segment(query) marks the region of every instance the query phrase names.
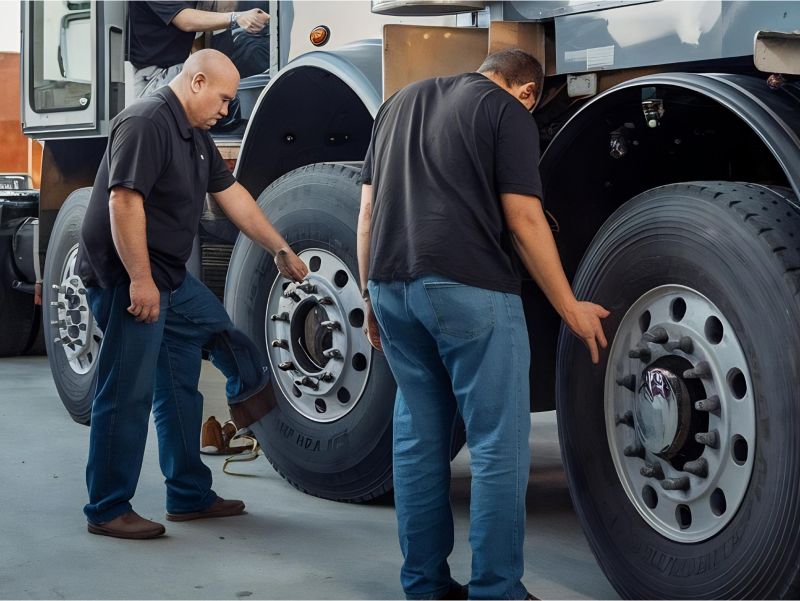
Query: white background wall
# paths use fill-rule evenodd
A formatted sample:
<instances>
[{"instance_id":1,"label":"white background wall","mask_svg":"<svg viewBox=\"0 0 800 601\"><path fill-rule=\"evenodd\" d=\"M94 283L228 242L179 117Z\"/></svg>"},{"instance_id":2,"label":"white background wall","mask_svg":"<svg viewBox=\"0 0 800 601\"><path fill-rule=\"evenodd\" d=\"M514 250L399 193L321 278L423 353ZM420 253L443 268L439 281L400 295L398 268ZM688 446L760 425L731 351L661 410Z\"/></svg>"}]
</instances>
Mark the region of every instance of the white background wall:
<instances>
[{"instance_id":1,"label":"white background wall","mask_svg":"<svg viewBox=\"0 0 800 601\"><path fill-rule=\"evenodd\" d=\"M20 46L20 2L17 0L0 0L0 52L19 52Z\"/></svg>"}]
</instances>

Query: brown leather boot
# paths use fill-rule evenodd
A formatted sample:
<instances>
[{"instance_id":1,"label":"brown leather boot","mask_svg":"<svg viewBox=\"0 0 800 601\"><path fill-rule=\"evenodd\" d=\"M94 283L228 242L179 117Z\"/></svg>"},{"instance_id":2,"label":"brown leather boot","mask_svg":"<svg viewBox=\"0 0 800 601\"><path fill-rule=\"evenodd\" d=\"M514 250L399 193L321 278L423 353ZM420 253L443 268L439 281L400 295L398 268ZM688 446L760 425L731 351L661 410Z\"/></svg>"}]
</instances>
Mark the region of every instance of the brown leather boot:
<instances>
[{"instance_id":1,"label":"brown leather boot","mask_svg":"<svg viewBox=\"0 0 800 601\"><path fill-rule=\"evenodd\" d=\"M161 524L143 518L133 511L118 517L113 520L96 525L87 522L88 533L96 534L125 539L148 539L160 536L165 533L165 527Z\"/></svg>"},{"instance_id":2,"label":"brown leather boot","mask_svg":"<svg viewBox=\"0 0 800 601\"><path fill-rule=\"evenodd\" d=\"M169 521L186 521L200 519L232 516L241 514L245 508L245 504L240 500L225 500L218 496L214 503L207 508L199 511L186 513L167 513L165 518Z\"/></svg>"}]
</instances>

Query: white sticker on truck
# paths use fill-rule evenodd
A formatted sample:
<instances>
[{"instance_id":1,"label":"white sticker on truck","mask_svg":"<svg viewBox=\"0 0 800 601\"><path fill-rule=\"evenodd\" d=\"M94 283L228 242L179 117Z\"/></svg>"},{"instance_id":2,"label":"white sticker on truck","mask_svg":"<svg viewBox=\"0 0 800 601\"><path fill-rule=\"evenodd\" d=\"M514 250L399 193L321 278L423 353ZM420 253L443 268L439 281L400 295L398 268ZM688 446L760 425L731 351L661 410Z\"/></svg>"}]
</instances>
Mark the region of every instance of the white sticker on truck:
<instances>
[{"instance_id":1,"label":"white sticker on truck","mask_svg":"<svg viewBox=\"0 0 800 601\"><path fill-rule=\"evenodd\" d=\"M586 69L590 70L614 65L614 46L606 46L581 50L569 51L565 51L564 56L565 62L586 62Z\"/></svg>"}]
</instances>

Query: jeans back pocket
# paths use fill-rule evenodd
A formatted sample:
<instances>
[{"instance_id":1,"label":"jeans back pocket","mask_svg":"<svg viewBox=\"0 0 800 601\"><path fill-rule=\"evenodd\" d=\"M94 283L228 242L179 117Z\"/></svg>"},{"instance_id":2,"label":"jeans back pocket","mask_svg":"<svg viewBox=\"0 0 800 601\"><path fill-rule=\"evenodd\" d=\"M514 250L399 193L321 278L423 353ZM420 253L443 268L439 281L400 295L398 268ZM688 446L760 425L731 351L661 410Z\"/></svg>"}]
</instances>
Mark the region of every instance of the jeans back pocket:
<instances>
[{"instance_id":1,"label":"jeans back pocket","mask_svg":"<svg viewBox=\"0 0 800 601\"><path fill-rule=\"evenodd\" d=\"M491 291L449 281L424 282L424 287L437 321L440 331L445 334L467 339L474 338L494 326L495 320L494 296Z\"/></svg>"}]
</instances>

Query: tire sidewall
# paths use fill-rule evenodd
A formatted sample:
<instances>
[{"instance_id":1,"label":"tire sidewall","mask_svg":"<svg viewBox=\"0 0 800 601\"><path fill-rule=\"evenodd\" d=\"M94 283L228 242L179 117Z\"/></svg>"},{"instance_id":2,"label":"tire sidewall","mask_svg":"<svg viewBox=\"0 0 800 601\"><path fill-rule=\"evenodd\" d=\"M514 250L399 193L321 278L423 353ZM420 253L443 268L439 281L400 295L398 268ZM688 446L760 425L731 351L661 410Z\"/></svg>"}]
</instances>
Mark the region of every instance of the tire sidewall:
<instances>
[{"instance_id":1,"label":"tire sidewall","mask_svg":"<svg viewBox=\"0 0 800 601\"><path fill-rule=\"evenodd\" d=\"M557 397L562 451L575 504L594 552L613 585L621 594L631 597L686 598L777 595L794 558L785 549L797 546L797 452L787 457L787 448L796 449L791 435L797 429L798 377L796 371L800 341L797 305L764 245L744 227L739 217L715 203L709 194L702 194L697 186L678 185L652 190L627 203L606 222L584 258L574 283L577 298L598 303L612 311L603 324L609 343L598 365L591 365L587 353L563 327L559 343ZM616 473L607 441L603 400L608 352L621 320L634 301L649 290L668 283L691 287L710 299L730 322L745 354L751 376L757 421L753 471L746 496L732 520L720 533L701 543L681 544L661 536L646 523L628 499ZM786 545L775 546L776 537L786 539ZM770 573L760 581L754 575Z\"/></svg>"},{"instance_id":2,"label":"tire sidewall","mask_svg":"<svg viewBox=\"0 0 800 601\"><path fill-rule=\"evenodd\" d=\"M285 396L273 372L272 384L279 405L253 427L266 454L278 471L299 488L311 493L338 500L357 500L370 495L376 487L389 487L391 479L391 423L396 387L384 355L373 349L367 384L354 408L345 416L334 422L322 423L309 420L296 410ZM359 277L356 249L356 226L359 208L360 188L357 182L358 169L341 165L314 165L291 172L273 184L260 196L258 203L268 219L296 253L312 248L330 252L341 259L355 278ZM226 307L234 323L251 337L256 344L266 348L265 327L267 299L278 272L269 253L240 234L231 259L225 297Z\"/></svg>"},{"instance_id":3,"label":"tire sidewall","mask_svg":"<svg viewBox=\"0 0 800 601\"><path fill-rule=\"evenodd\" d=\"M71 416L76 422L88 425L91 418L92 405L96 383L96 362L86 374L77 374L70 366L63 349L53 341L58 337L58 330L50 324L53 313L51 303L58 300L57 291L51 287L60 284L65 260L69 252L80 239L80 232L91 194L91 188L83 188L72 192L60 209L50 237L46 257L42 288L43 314L43 326L45 333L45 342L52 374L60 397Z\"/></svg>"}]
</instances>

